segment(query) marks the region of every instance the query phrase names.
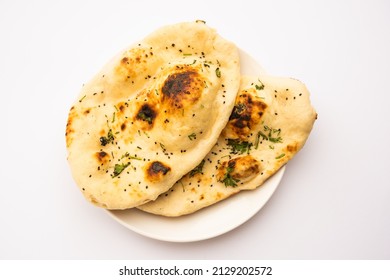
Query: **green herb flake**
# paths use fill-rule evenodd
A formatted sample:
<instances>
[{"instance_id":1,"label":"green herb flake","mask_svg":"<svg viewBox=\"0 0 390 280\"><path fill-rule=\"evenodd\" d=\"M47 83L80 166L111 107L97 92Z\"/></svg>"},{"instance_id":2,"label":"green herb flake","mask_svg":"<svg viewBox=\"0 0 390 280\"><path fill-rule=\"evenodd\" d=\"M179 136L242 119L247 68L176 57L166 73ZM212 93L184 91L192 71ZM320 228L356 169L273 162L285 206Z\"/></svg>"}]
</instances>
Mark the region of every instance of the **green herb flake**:
<instances>
[{"instance_id":1,"label":"green herb flake","mask_svg":"<svg viewBox=\"0 0 390 280\"><path fill-rule=\"evenodd\" d=\"M141 160L143 159L135 156L130 156L128 158L130 159Z\"/></svg>"},{"instance_id":2,"label":"green herb flake","mask_svg":"<svg viewBox=\"0 0 390 280\"><path fill-rule=\"evenodd\" d=\"M258 90L263 90L264 89L264 85L260 80L259 78L258 81L260 84L255 84L255 89Z\"/></svg>"},{"instance_id":3,"label":"green herb flake","mask_svg":"<svg viewBox=\"0 0 390 280\"><path fill-rule=\"evenodd\" d=\"M125 158L138 160L142 160L143 159L135 156L131 156L127 151L124 155L122 155L121 159Z\"/></svg>"},{"instance_id":4,"label":"green herb flake","mask_svg":"<svg viewBox=\"0 0 390 280\"><path fill-rule=\"evenodd\" d=\"M217 68L216 68L215 72L217 77L220 78L221 76L221 72L219 67Z\"/></svg>"},{"instance_id":5,"label":"green herb flake","mask_svg":"<svg viewBox=\"0 0 390 280\"><path fill-rule=\"evenodd\" d=\"M235 117L239 117L236 115L241 115L247 108L247 106L243 103L239 103L235 105L233 109L232 116Z\"/></svg>"},{"instance_id":6,"label":"green herb flake","mask_svg":"<svg viewBox=\"0 0 390 280\"><path fill-rule=\"evenodd\" d=\"M80 104L86 96L85 94L81 99L79 99Z\"/></svg>"},{"instance_id":7,"label":"green herb flake","mask_svg":"<svg viewBox=\"0 0 390 280\"><path fill-rule=\"evenodd\" d=\"M127 152L123 155L122 155L121 159L126 158L124 157L128 157L131 155Z\"/></svg>"},{"instance_id":8,"label":"green herb flake","mask_svg":"<svg viewBox=\"0 0 390 280\"><path fill-rule=\"evenodd\" d=\"M150 138L149 134L147 132L143 131L143 132L147 138Z\"/></svg>"},{"instance_id":9,"label":"green herb flake","mask_svg":"<svg viewBox=\"0 0 390 280\"><path fill-rule=\"evenodd\" d=\"M151 116L147 116L144 112L139 112L137 115L138 118L144 121L148 122L148 124L152 124L152 118Z\"/></svg>"},{"instance_id":10,"label":"green herb flake","mask_svg":"<svg viewBox=\"0 0 390 280\"><path fill-rule=\"evenodd\" d=\"M255 149L258 149L259 141L260 143L260 138L262 135L260 134L263 134L259 131L257 134L255 142L254 146L255 144Z\"/></svg>"},{"instance_id":11,"label":"green herb flake","mask_svg":"<svg viewBox=\"0 0 390 280\"><path fill-rule=\"evenodd\" d=\"M231 175L232 170L233 172L233 168L227 166L226 171L224 178L220 181L224 183L226 187L229 186L236 187L239 180L234 178Z\"/></svg>"},{"instance_id":12,"label":"green herb flake","mask_svg":"<svg viewBox=\"0 0 390 280\"><path fill-rule=\"evenodd\" d=\"M276 157L275 158L275 159L279 159L284 157L285 155L283 152L282 154Z\"/></svg>"},{"instance_id":13,"label":"green herb flake","mask_svg":"<svg viewBox=\"0 0 390 280\"><path fill-rule=\"evenodd\" d=\"M231 149L233 154L242 154L246 152L249 154L251 148L253 144L247 141L241 141L238 139L227 139L227 145L230 146Z\"/></svg>"},{"instance_id":14,"label":"green herb flake","mask_svg":"<svg viewBox=\"0 0 390 280\"><path fill-rule=\"evenodd\" d=\"M280 136L281 132L281 129L275 129L271 128L266 125L264 127L264 132L268 133L266 134L261 131L258 132L256 141L255 146L257 150L258 145L258 141L259 141L261 137L264 140L271 141L269 142L276 143L282 143L283 141L282 137Z\"/></svg>"},{"instance_id":15,"label":"green herb flake","mask_svg":"<svg viewBox=\"0 0 390 280\"><path fill-rule=\"evenodd\" d=\"M192 56L192 53L183 53L183 56Z\"/></svg>"},{"instance_id":16,"label":"green herb flake","mask_svg":"<svg viewBox=\"0 0 390 280\"><path fill-rule=\"evenodd\" d=\"M196 135L197 134L193 133L189 135L188 136L188 137L191 141L195 139L196 139Z\"/></svg>"},{"instance_id":17,"label":"green herb flake","mask_svg":"<svg viewBox=\"0 0 390 280\"><path fill-rule=\"evenodd\" d=\"M269 142L278 143L282 143L282 138L280 137L281 129L274 129L267 126L264 126L264 129L267 133L268 131L268 138L267 140L271 141Z\"/></svg>"},{"instance_id":18,"label":"green herb flake","mask_svg":"<svg viewBox=\"0 0 390 280\"><path fill-rule=\"evenodd\" d=\"M124 169L130 165L130 162L126 163L120 164L115 164L113 173L112 176L111 174L112 178L119 176L122 173Z\"/></svg>"},{"instance_id":19,"label":"green herb flake","mask_svg":"<svg viewBox=\"0 0 390 280\"><path fill-rule=\"evenodd\" d=\"M114 123L115 119L115 113L114 111L112 119L112 123Z\"/></svg>"},{"instance_id":20,"label":"green herb flake","mask_svg":"<svg viewBox=\"0 0 390 280\"><path fill-rule=\"evenodd\" d=\"M102 146L106 146L106 145L114 140L114 136L111 129L110 128L106 137L104 136L100 137L100 143Z\"/></svg>"},{"instance_id":21,"label":"green herb flake","mask_svg":"<svg viewBox=\"0 0 390 280\"><path fill-rule=\"evenodd\" d=\"M202 173L203 167L205 162L204 158L199 165L192 170L190 171L189 176L189 177L193 177L195 174Z\"/></svg>"}]
</instances>

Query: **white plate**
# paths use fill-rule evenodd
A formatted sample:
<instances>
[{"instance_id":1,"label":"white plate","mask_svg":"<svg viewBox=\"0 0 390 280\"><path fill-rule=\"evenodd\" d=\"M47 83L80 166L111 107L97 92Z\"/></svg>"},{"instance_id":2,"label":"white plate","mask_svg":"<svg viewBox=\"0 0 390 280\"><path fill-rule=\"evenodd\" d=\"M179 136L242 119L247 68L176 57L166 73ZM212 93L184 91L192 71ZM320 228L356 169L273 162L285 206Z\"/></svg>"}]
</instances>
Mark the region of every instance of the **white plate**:
<instances>
[{"instance_id":1,"label":"white plate","mask_svg":"<svg viewBox=\"0 0 390 280\"><path fill-rule=\"evenodd\" d=\"M218 236L230 231L241 225L255 215L265 204L270 198L276 189L285 171L285 167L282 167L279 171L270 178L258 189L251 191L243 191L223 201L192 214L180 217L166 217L150 214L137 209L119 210L114 210L106 211L116 220L129 229L142 235L159 240L175 242L190 242L204 240ZM259 64L250 56L245 52L240 49L241 73L247 75L256 75L265 73Z\"/></svg>"}]
</instances>

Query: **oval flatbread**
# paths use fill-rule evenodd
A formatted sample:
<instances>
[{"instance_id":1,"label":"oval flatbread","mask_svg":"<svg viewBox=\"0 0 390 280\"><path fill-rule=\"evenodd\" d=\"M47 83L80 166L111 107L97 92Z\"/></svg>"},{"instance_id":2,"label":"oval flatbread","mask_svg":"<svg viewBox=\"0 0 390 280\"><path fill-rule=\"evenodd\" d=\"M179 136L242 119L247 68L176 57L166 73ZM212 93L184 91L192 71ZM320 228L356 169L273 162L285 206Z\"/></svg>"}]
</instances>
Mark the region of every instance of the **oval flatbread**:
<instances>
[{"instance_id":1,"label":"oval flatbread","mask_svg":"<svg viewBox=\"0 0 390 280\"><path fill-rule=\"evenodd\" d=\"M184 175L197 166L214 145L227 122L234 105L240 79L240 72L238 52L234 44L224 39L202 22L192 22L173 25L161 28L115 57L88 83L84 86L78 98L70 110L66 130L66 143L68 151L68 159L75 181L87 199L96 205L109 209L124 209L134 207L154 199L167 190Z\"/></svg>"},{"instance_id":2,"label":"oval flatbread","mask_svg":"<svg viewBox=\"0 0 390 280\"><path fill-rule=\"evenodd\" d=\"M155 214L167 216L178 216L192 213L198 210L216 203L242 190L252 190L260 186L290 160L304 145L311 131L317 115L310 102L309 93L304 85L296 79L263 76L259 77L243 77L241 84L229 122L222 132L215 146L200 164L175 184L173 188L163 194L156 200L140 206L141 210Z\"/></svg>"}]
</instances>

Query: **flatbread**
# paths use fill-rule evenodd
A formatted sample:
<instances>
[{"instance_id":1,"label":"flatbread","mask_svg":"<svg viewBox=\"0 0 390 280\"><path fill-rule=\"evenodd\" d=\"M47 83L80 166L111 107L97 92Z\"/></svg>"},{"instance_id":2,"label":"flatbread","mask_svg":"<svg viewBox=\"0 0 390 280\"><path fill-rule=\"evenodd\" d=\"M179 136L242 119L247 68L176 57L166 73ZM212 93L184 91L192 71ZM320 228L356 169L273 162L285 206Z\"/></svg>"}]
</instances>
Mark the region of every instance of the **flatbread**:
<instances>
[{"instance_id":1,"label":"flatbread","mask_svg":"<svg viewBox=\"0 0 390 280\"><path fill-rule=\"evenodd\" d=\"M258 77L242 77L241 85L232 114L226 127L222 132L215 146L199 165L180 180L167 192L163 194L156 200L140 206L141 210L155 214L167 216L177 216L189 214L227 198L243 190L253 190L260 186L284 165L302 148L310 133L317 115L310 102L308 89L299 81L294 79L265 76Z\"/></svg>"},{"instance_id":2,"label":"flatbread","mask_svg":"<svg viewBox=\"0 0 390 280\"><path fill-rule=\"evenodd\" d=\"M134 207L154 199L167 190L184 175L198 165L214 145L227 122L232 111L240 80L240 72L238 51L234 44L224 39L202 21L187 23L181 23L161 28L116 56L88 83L84 87L70 110L66 130L66 143L68 151L68 159L74 179L87 200L98 206L109 209L124 209Z\"/></svg>"}]
</instances>

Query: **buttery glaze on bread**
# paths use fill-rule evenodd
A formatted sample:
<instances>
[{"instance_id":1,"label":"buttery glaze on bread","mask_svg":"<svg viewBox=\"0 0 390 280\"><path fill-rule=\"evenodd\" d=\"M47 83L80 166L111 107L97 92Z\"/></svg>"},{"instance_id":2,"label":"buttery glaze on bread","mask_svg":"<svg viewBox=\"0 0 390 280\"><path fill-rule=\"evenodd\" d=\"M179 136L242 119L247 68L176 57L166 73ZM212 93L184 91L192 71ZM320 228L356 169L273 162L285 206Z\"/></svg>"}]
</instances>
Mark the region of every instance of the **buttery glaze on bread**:
<instances>
[{"instance_id":1,"label":"buttery glaze on bread","mask_svg":"<svg viewBox=\"0 0 390 280\"><path fill-rule=\"evenodd\" d=\"M66 128L66 143L68 151L68 159L74 179L87 200L101 207L112 209L125 209L137 206L154 199L174 185L181 177L198 165L214 145L227 122L233 108L240 81L240 72L238 51L235 45L219 36L215 30L200 22L191 22L172 25L161 28L115 57L88 83L84 87L70 110Z\"/></svg>"},{"instance_id":2,"label":"buttery glaze on bread","mask_svg":"<svg viewBox=\"0 0 390 280\"><path fill-rule=\"evenodd\" d=\"M295 79L264 76L258 77L243 77L235 105L227 125L221 134L215 146L199 165L180 180L167 192L161 195L157 200L141 205L138 209L155 214L167 216L177 216L189 214L216 203L243 190L252 190L258 188L271 176L290 160L304 145L311 131L317 115L310 102L309 93L304 84Z\"/></svg>"}]
</instances>

